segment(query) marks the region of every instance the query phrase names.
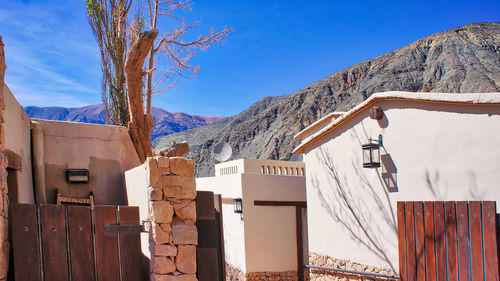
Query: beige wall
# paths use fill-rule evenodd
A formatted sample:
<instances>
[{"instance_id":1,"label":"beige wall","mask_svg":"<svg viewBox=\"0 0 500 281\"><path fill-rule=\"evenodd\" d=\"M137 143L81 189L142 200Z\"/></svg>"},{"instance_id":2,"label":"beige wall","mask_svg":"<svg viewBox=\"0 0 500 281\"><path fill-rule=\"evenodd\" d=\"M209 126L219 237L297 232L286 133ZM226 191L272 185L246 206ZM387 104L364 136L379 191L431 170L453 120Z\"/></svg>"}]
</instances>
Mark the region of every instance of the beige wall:
<instances>
[{"instance_id":1,"label":"beige wall","mask_svg":"<svg viewBox=\"0 0 500 281\"><path fill-rule=\"evenodd\" d=\"M124 176L124 172L141 164L126 128L118 126L100 125L83 123L52 121L37 119L33 119L41 124L43 131L44 154L47 203L54 203L56 199L56 189L66 196L83 197L88 197L90 190L94 193L95 204L104 204L121 205L127 203ZM90 174L90 180L88 184L67 184L65 170L72 169L88 169Z\"/></svg>"},{"instance_id":2,"label":"beige wall","mask_svg":"<svg viewBox=\"0 0 500 281\"><path fill-rule=\"evenodd\" d=\"M273 161L249 159L251 165L247 165L247 159L241 159L217 165L216 168L238 166L238 174L196 179L197 190L211 191L227 199L243 198L243 221L239 214L235 214L232 204L223 204L223 215L226 262L241 269L244 273L269 271L274 272L292 271L297 269L296 248L295 207L268 207L254 206L254 200L279 201L305 201L305 178L301 176L291 176L269 175L260 174L261 165L279 165L283 166L290 165L299 167L304 164L298 162L280 163L286 161ZM254 167L259 173L241 173ZM239 166L245 163L245 167Z\"/></svg>"},{"instance_id":3,"label":"beige wall","mask_svg":"<svg viewBox=\"0 0 500 281\"><path fill-rule=\"evenodd\" d=\"M3 113L4 118L5 140L5 148L14 152L19 155L22 161L21 169L16 171L18 184L18 198L20 203L34 203L34 194L32 178L31 147L30 118L15 98L9 88L5 85L3 92L6 105L6 109Z\"/></svg>"},{"instance_id":4,"label":"beige wall","mask_svg":"<svg viewBox=\"0 0 500 281\"><path fill-rule=\"evenodd\" d=\"M398 269L397 256L397 237L394 218L397 200L419 201L426 200L493 200L500 202L498 162L500 158L500 106L479 104L449 104L414 101L379 101L375 103L384 109L385 117L379 121L370 119L366 108L311 145L306 146L304 158L306 165L309 235L309 247L312 252L362 263ZM362 157L361 144L366 143L370 137L377 138L380 133L383 138L382 167L377 169L362 168ZM342 187L346 197L362 222L363 228L358 227L342 202L338 187ZM362 232L367 232L386 258L377 251L371 251L364 245L372 245ZM352 227L350 233L346 225ZM345 212L336 218L340 211Z\"/></svg>"}]
</instances>

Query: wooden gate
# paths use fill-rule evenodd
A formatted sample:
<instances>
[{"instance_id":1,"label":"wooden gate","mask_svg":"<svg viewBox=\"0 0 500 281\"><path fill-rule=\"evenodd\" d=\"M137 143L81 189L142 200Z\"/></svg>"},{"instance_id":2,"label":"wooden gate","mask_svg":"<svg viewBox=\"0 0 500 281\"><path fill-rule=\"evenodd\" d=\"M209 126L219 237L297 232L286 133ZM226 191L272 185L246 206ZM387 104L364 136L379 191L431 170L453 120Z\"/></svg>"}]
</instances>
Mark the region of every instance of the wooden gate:
<instances>
[{"instance_id":1,"label":"wooden gate","mask_svg":"<svg viewBox=\"0 0 500 281\"><path fill-rule=\"evenodd\" d=\"M402 281L425 280L454 280L499 281L499 273L496 210L495 201L464 201L458 202L449 201L445 202L397 202L398 226L398 238L400 277Z\"/></svg>"},{"instance_id":2,"label":"wooden gate","mask_svg":"<svg viewBox=\"0 0 500 281\"><path fill-rule=\"evenodd\" d=\"M14 273L16 281L59 281L74 280L125 281L140 280L141 261L139 211L138 207L118 206L95 206L93 210L87 206L43 205L39 207L30 204L11 204L11 219L13 251Z\"/></svg>"},{"instance_id":3,"label":"wooden gate","mask_svg":"<svg viewBox=\"0 0 500 281\"><path fill-rule=\"evenodd\" d=\"M213 192L203 191L198 191L196 199L197 220L196 224L198 231L197 262L197 276L199 281L225 281L225 264L224 243L222 227L222 206L221 195L214 195Z\"/></svg>"}]
</instances>

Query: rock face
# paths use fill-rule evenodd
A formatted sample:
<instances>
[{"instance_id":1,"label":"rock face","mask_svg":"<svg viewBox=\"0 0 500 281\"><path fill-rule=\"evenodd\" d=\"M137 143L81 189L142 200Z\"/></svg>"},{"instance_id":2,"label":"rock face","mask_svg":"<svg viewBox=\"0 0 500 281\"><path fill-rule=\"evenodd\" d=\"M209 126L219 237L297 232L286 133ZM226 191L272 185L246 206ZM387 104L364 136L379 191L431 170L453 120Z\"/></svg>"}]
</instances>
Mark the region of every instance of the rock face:
<instances>
[{"instance_id":1,"label":"rock face","mask_svg":"<svg viewBox=\"0 0 500 281\"><path fill-rule=\"evenodd\" d=\"M152 112L153 118L155 122L152 133L152 139L165 135L186 130L195 128L216 122L224 118L219 116L209 116L191 115L180 112L171 113L159 108L153 107ZM70 121L90 123L105 124L106 122L106 116L104 110L104 106L100 104L76 108L52 107L45 107L27 106L25 109L28 114L32 118L36 118L52 120Z\"/></svg>"},{"instance_id":2,"label":"rock face","mask_svg":"<svg viewBox=\"0 0 500 281\"><path fill-rule=\"evenodd\" d=\"M294 147L298 144L293 138L295 134L320 118L331 112L349 110L376 92L393 91L428 92L462 93L469 92L500 92L500 23L474 23L426 37L402 48L368 61L362 62L333 74L304 88L296 93L277 97L265 97L237 115L222 120L213 124L156 139L153 144L157 149L168 146L174 141L179 142L185 140L189 141L190 151L185 157L195 160L197 176L206 176L214 174L212 154L213 147L221 141L226 141L233 147L232 159L245 157L254 158L288 160Z\"/></svg>"}]
</instances>

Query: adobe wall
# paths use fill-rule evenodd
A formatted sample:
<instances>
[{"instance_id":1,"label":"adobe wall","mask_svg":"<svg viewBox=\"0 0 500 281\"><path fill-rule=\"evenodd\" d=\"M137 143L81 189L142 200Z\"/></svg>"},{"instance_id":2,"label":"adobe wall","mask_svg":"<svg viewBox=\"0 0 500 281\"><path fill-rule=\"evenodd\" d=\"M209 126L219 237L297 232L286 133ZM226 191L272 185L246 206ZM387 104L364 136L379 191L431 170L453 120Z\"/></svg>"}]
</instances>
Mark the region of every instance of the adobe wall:
<instances>
[{"instance_id":1,"label":"adobe wall","mask_svg":"<svg viewBox=\"0 0 500 281\"><path fill-rule=\"evenodd\" d=\"M379 101L376 105L384 109L385 117L379 121L370 119L367 108L305 149L304 161L306 161L310 259L309 264L328 266L349 263L361 271L376 270L398 273L396 210L396 201L471 200L494 200L500 204L498 161L500 157L500 130L494 129L500 127L500 105L426 103L411 101ZM377 139L380 134L384 140L381 150L382 167L375 169L363 168L361 145L371 138ZM330 263L320 262L325 259L335 261ZM327 277L319 275L317 281Z\"/></svg>"},{"instance_id":2,"label":"adobe wall","mask_svg":"<svg viewBox=\"0 0 500 281\"><path fill-rule=\"evenodd\" d=\"M6 280L9 264L9 253L8 230L8 221L7 217L8 212L7 208L8 204L7 191L7 176L6 169L8 164L4 153L5 145L5 141L4 118L3 113L6 108L3 92L6 87L4 80L4 76L6 67L5 63L4 46L1 35L0 38L0 280Z\"/></svg>"},{"instance_id":3,"label":"adobe wall","mask_svg":"<svg viewBox=\"0 0 500 281\"><path fill-rule=\"evenodd\" d=\"M46 194L48 203L56 203L57 190L66 196L87 198L92 190L94 196L95 204L122 205L127 205L124 172L141 164L126 128L119 126L103 125L71 122L53 121L38 119L32 119L41 125L43 132L43 141L45 172ZM89 169L90 182L81 184L71 184L66 181L66 169Z\"/></svg>"}]
</instances>

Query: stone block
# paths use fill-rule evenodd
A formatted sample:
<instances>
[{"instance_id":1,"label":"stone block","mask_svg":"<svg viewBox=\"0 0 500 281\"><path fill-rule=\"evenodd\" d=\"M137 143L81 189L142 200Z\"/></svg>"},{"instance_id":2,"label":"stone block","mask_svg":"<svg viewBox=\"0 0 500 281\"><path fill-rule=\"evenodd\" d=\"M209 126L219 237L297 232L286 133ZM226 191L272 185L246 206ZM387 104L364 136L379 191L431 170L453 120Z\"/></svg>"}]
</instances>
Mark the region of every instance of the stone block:
<instances>
[{"instance_id":1,"label":"stone block","mask_svg":"<svg viewBox=\"0 0 500 281\"><path fill-rule=\"evenodd\" d=\"M160 169L163 168L169 168L170 166L169 164L170 162L168 157L164 157L159 156L155 157L157 161L158 166Z\"/></svg>"},{"instance_id":2,"label":"stone block","mask_svg":"<svg viewBox=\"0 0 500 281\"><path fill-rule=\"evenodd\" d=\"M177 247L173 245L155 245L153 251L154 255L157 256L176 256L177 254Z\"/></svg>"},{"instance_id":3,"label":"stone block","mask_svg":"<svg viewBox=\"0 0 500 281\"><path fill-rule=\"evenodd\" d=\"M198 233L195 225L193 225L179 224L181 223L172 225L172 233L173 243L176 245L197 245Z\"/></svg>"},{"instance_id":4,"label":"stone block","mask_svg":"<svg viewBox=\"0 0 500 281\"><path fill-rule=\"evenodd\" d=\"M166 275L156 274L152 274L151 277L151 281L197 281L196 274L184 274L173 276L175 275Z\"/></svg>"},{"instance_id":5,"label":"stone block","mask_svg":"<svg viewBox=\"0 0 500 281\"><path fill-rule=\"evenodd\" d=\"M170 172L176 175L187 176L194 176L194 161L180 157L171 157L170 160Z\"/></svg>"},{"instance_id":6,"label":"stone block","mask_svg":"<svg viewBox=\"0 0 500 281\"><path fill-rule=\"evenodd\" d=\"M146 182L149 186L156 187L157 185L157 181L159 180L159 176L157 163L155 158L153 157L148 157L145 162L146 170Z\"/></svg>"},{"instance_id":7,"label":"stone block","mask_svg":"<svg viewBox=\"0 0 500 281\"><path fill-rule=\"evenodd\" d=\"M148 200L151 201L159 201L163 199L163 192L162 188L155 188L150 186L149 188L148 186L147 192Z\"/></svg>"},{"instance_id":8,"label":"stone block","mask_svg":"<svg viewBox=\"0 0 500 281\"><path fill-rule=\"evenodd\" d=\"M188 199L192 200L196 198L196 185L194 177L176 176L167 176L162 178L162 182L163 190L165 198Z\"/></svg>"},{"instance_id":9,"label":"stone block","mask_svg":"<svg viewBox=\"0 0 500 281\"><path fill-rule=\"evenodd\" d=\"M178 252L175 261L176 266L178 271L184 273L196 273L196 247L194 246L188 246L180 245L182 246L178 246Z\"/></svg>"},{"instance_id":10,"label":"stone block","mask_svg":"<svg viewBox=\"0 0 500 281\"><path fill-rule=\"evenodd\" d=\"M161 229L166 232L172 232L172 228L170 224L163 223L161 224L160 225Z\"/></svg>"},{"instance_id":11,"label":"stone block","mask_svg":"<svg viewBox=\"0 0 500 281\"><path fill-rule=\"evenodd\" d=\"M150 202L150 210L151 220L156 223L171 223L172 221L173 215L174 213L172 205L168 202L164 201L152 201L154 202Z\"/></svg>"},{"instance_id":12,"label":"stone block","mask_svg":"<svg viewBox=\"0 0 500 281\"><path fill-rule=\"evenodd\" d=\"M192 202L185 202L173 205L175 212L176 215L182 219L196 221L196 206L194 201L190 201Z\"/></svg>"},{"instance_id":13,"label":"stone block","mask_svg":"<svg viewBox=\"0 0 500 281\"><path fill-rule=\"evenodd\" d=\"M172 239L171 232L169 232L163 231L159 224L153 224L152 226L153 240L158 244L165 244L170 243Z\"/></svg>"},{"instance_id":14,"label":"stone block","mask_svg":"<svg viewBox=\"0 0 500 281\"><path fill-rule=\"evenodd\" d=\"M170 259L165 256L156 256L152 257L151 265L151 269L153 273L161 274L165 274L174 272L176 270L176 266Z\"/></svg>"}]
</instances>

